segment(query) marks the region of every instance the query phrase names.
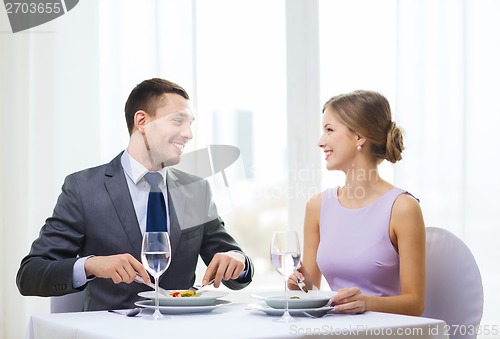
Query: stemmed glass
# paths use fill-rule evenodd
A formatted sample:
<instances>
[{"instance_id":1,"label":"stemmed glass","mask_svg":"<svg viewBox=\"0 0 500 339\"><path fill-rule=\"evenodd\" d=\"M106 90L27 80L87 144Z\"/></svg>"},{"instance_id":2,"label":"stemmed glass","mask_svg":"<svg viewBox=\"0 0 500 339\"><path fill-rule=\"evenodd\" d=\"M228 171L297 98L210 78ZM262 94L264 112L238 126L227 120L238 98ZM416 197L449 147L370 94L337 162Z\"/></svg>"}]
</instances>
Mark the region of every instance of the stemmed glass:
<instances>
[{"instance_id":1,"label":"stemmed glass","mask_svg":"<svg viewBox=\"0 0 500 339\"><path fill-rule=\"evenodd\" d=\"M146 270L154 277L155 287L155 311L152 317L155 321L164 317L159 310L159 277L166 271L170 264L171 254L171 248L168 232L145 232L143 237L141 253L141 257L142 263Z\"/></svg>"},{"instance_id":2,"label":"stemmed glass","mask_svg":"<svg viewBox=\"0 0 500 339\"><path fill-rule=\"evenodd\" d=\"M288 305L288 284L287 284L289 276L292 275L299 265L301 256L300 245L298 236L295 231L288 230L286 231L277 231L273 233L270 249L271 262L275 268L285 279L285 310L282 316L277 320L283 322L289 322L295 319L290 315Z\"/></svg>"}]
</instances>

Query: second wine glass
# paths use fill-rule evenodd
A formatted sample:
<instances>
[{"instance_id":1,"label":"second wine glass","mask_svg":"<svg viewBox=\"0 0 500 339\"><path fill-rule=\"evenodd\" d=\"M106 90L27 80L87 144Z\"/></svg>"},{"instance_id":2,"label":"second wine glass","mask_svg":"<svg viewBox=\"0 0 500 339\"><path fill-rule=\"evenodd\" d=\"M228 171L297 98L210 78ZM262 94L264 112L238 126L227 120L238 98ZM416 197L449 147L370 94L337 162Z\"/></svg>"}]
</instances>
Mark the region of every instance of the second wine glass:
<instances>
[{"instance_id":1,"label":"second wine glass","mask_svg":"<svg viewBox=\"0 0 500 339\"><path fill-rule=\"evenodd\" d=\"M155 284L155 311L152 317L155 321L163 317L163 316L159 310L159 277L165 272L169 266L171 258L171 248L168 232L145 232L143 237L141 255L142 264L149 273L153 276Z\"/></svg>"},{"instance_id":2,"label":"second wine glass","mask_svg":"<svg viewBox=\"0 0 500 339\"><path fill-rule=\"evenodd\" d=\"M278 321L289 322L295 319L290 315L288 307L288 284L287 284L289 276L292 275L297 268L300 262L301 255L299 239L296 232L288 230L289 231L280 231L274 232L271 242L270 251L271 261L276 270L285 278L285 310L282 316Z\"/></svg>"}]
</instances>

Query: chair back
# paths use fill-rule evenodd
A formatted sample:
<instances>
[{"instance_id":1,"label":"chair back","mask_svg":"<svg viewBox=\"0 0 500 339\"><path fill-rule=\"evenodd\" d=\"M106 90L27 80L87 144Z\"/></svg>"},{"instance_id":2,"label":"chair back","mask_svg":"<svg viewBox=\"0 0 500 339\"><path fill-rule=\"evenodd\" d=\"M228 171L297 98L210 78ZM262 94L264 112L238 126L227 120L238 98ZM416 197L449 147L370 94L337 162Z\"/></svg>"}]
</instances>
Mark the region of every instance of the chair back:
<instances>
[{"instance_id":1,"label":"chair back","mask_svg":"<svg viewBox=\"0 0 500 339\"><path fill-rule=\"evenodd\" d=\"M449 333L450 339L469 339L476 338L474 327L479 325L483 314L483 289L480 271L472 253L464 242L452 233L442 228L426 227L426 302L424 312L422 316L432 318L444 320L449 327Z\"/></svg>"},{"instance_id":2,"label":"chair back","mask_svg":"<svg viewBox=\"0 0 500 339\"><path fill-rule=\"evenodd\" d=\"M61 296L51 297L50 304L50 309L51 313L56 313L77 312L81 312L84 310L85 296L85 291L78 292L69 294Z\"/></svg>"}]
</instances>

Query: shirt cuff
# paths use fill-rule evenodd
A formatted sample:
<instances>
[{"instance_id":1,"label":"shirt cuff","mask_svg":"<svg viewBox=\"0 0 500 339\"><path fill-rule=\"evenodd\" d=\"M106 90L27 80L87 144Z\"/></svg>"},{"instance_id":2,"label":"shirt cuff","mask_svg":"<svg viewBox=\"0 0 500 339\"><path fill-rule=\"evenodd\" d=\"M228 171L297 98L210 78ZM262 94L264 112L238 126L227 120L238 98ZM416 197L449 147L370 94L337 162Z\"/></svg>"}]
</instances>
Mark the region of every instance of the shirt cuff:
<instances>
[{"instance_id":1,"label":"shirt cuff","mask_svg":"<svg viewBox=\"0 0 500 339\"><path fill-rule=\"evenodd\" d=\"M234 250L229 251L231 252L235 252L240 254L244 256L245 260L245 266L243 270L240 274L236 280L240 280L246 277L248 273L249 268L249 264L247 256L242 252L240 251Z\"/></svg>"},{"instance_id":2,"label":"shirt cuff","mask_svg":"<svg viewBox=\"0 0 500 339\"><path fill-rule=\"evenodd\" d=\"M93 279L95 279L95 276L94 276L87 278L84 266L85 262L88 258L93 257L93 255L90 256L84 257L78 259L75 263L73 267L73 288L78 288L83 286Z\"/></svg>"}]
</instances>

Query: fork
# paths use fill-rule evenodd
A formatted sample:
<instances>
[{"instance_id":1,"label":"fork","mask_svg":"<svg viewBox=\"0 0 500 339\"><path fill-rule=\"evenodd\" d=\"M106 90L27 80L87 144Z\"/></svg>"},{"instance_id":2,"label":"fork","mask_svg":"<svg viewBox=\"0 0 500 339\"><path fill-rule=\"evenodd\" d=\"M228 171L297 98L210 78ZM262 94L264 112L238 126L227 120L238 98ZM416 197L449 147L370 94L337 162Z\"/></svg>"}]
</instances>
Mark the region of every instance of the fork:
<instances>
[{"instance_id":1,"label":"fork","mask_svg":"<svg viewBox=\"0 0 500 339\"><path fill-rule=\"evenodd\" d=\"M305 311L304 311L301 313L308 317L314 319L318 319L327 316L333 316L336 314L334 313L330 313L330 311L327 312L322 315L313 315Z\"/></svg>"},{"instance_id":2,"label":"fork","mask_svg":"<svg viewBox=\"0 0 500 339\"><path fill-rule=\"evenodd\" d=\"M196 284L189 288L188 290L192 291L197 292L202 288L210 285L214 283L215 279L212 279L205 285Z\"/></svg>"},{"instance_id":3,"label":"fork","mask_svg":"<svg viewBox=\"0 0 500 339\"><path fill-rule=\"evenodd\" d=\"M314 319L321 318L325 316L331 316L336 314L334 313L330 313L331 311L335 312L335 308L333 306L333 308L322 315L319 316L313 315L305 311L302 312L302 314ZM333 303L332 299L330 299L324 307L331 307L332 303Z\"/></svg>"},{"instance_id":4,"label":"fork","mask_svg":"<svg viewBox=\"0 0 500 339\"><path fill-rule=\"evenodd\" d=\"M309 290L308 289L306 285L301 279L297 278L297 283L299 287L303 292L308 293Z\"/></svg>"}]
</instances>

